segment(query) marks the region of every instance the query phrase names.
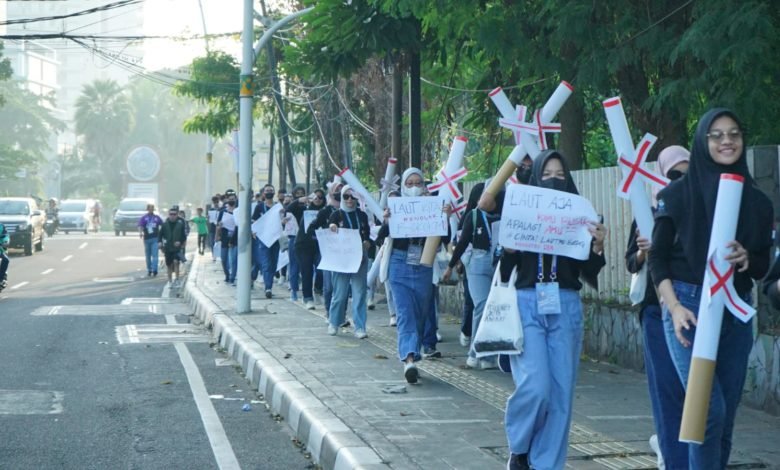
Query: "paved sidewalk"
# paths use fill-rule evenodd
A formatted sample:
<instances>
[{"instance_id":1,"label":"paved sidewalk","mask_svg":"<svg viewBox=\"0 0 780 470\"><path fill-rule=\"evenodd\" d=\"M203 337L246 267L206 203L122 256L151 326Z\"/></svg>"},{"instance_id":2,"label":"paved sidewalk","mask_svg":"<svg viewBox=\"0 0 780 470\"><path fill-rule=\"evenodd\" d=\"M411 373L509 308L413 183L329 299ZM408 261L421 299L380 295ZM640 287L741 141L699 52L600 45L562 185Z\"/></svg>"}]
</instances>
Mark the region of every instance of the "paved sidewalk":
<instances>
[{"instance_id":1,"label":"paved sidewalk","mask_svg":"<svg viewBox=\"0 0 780 470\"><path fill-rule=\"evenodd\" d=\"M386 306L382 303L369 313L368 339L358 340L346 328L336 337L327 336L323 306L312 312L288 300L289 294L285 286L274 287L274 299L265 300L262 287L253 291L252 314L235 315L236 288L224 284L220 265L207 257L194 257L184 293L200 319L212 327L216 339L241 365L248 379L272 407L272 412L281 416L324 469L505 469L507 450L503 424L503 408L513 386L510 375L497 372L465 369L466 349L458 345L459 319L445 314L440 320L442 359L420 362L421 379L418 385L406 385L395 351L395 328L389 327ZM655 458L646 441L653 431L645 377L635 372L583 359L577 387L567 469L655 469ZM731 468L780 468L780 419L742 406L739 412ZM400 386L406 393L392 394L386 391Z\"/></svg>"}]
</instances>

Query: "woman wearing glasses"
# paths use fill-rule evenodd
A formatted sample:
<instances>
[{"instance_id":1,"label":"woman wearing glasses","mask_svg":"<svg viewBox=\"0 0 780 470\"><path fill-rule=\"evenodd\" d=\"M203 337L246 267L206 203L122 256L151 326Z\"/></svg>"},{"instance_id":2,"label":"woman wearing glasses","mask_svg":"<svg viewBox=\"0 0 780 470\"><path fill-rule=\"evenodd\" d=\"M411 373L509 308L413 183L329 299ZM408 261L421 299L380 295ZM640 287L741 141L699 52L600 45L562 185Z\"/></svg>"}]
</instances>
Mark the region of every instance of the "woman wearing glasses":
<instances>
[{"instance_id":1,"label":"woman wearing glasses","mask_svg":"<svg viewBox=\"0 0 780 470\"><path fill-rule=\"evenodd\" d=\"M310 197L304 196L294 200L287 208L287 212L293 215L297 219L299 230L295 239L293 253L297 258L301 278L303 299L306 308L313 310L314 306L313 284L319 251L317 241L307 232L306 219L305 215L307 211L311 214L322 209L325 203L325 192L321 189L316 189Z\"/></svg>"},{"instance_id":2,"label":"woman wearing glasses","mask_svg":"<svg viewBox=\"0 0 780 470\"><path fill-rule=\"evenodd\" d=\"M770 201L756 186L748 170L742 127L734 113L727 109L719 108L708 112L700 119L694 136L688 172L685 176L673 182L658 194L658 206L649 259L650 270L663 302L664 327L669 351L680 378L686 386L690 366L699 305L706 264L718 188L721 174L738 174L745 179L738 221L736 239L729 243L731 253L725 257L735 269L733 285L740 296L749 302L754 280L762 278L768 270L772 242L771 229L773 209ZM723 319L704 443L689 445L689 465L691 469L725 469L728 462L731 449L734 420L745 380L748 356L752 346L752 322L745 323L726 312Z\"/></svg>"},{"instance_id":3,"label":"woman wearing glasses","mask_svg":"<svg viewBox=\"0 0 780 470\"><path fill-rule=\"evenodd\" d=\"M329 219L329 230L336 232L340 229L351 229L359 231L362 242L363 253L360 267L356 273L332 272L333 291L328 318L329 317L328 334L337 335L339 326L344 322L346 306L351 286L352 302L352 316L355 326L355 336L359 339L366 338L367 298L367 272L368 260L367 253L373 243L370 237L370 229L367 214L358 208L357 196L349 185L344 185L341 190L341 202L340 209L333 212Z\"/></svg>"}]
</instances>

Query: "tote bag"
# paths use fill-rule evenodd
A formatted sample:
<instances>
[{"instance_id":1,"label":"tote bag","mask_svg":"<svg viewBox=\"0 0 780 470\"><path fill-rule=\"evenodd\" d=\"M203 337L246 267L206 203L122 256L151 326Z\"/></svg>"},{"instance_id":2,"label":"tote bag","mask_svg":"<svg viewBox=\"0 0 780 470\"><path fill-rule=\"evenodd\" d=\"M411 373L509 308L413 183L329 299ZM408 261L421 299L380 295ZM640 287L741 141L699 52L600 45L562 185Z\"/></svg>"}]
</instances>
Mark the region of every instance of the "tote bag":
<instances>
[{"instance_id":1,"label":"tote bag","mask_svg":"<svg viewBox=\"0 0 780 470\"><path fill-rule=\"evenodd\" d=\"M472 346L477 357L481 357L499 354L521 354L523 350L523 334L522 323L518 306L515 285L517 273L514 267L509 282L506 286L500 284L500 261L494 274L490 290L478 329L474 338Z\"/></svg>"},{"instance_id":2,"label":"tote bag","mask_svg":"<svg viewBox=\"0 0 780 470\"><path fill-rule=\"evenodd\" d=\"M633 306L640 304L644 299L646 291L648 278L647 267L647 263L644 263L638 272L632 274L629 294L629 298L631 301Z\"/></svg>"}]
</instances>

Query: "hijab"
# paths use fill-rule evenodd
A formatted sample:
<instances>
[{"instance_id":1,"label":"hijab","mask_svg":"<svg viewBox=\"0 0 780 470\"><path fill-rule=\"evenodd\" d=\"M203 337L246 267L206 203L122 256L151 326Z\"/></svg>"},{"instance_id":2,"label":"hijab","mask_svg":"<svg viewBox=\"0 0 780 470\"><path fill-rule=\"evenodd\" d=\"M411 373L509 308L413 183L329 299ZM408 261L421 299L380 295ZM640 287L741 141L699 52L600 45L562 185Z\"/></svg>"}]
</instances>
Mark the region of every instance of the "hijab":
<instances>
[{"instance_id":1,"label":"hijab","mask_svg":"<svg viewBox=\"0 0 780 470\"><path fill-rule=\"evenodd\" d=\"M673 145L665 148L660 152L657 161L657 168L659 173L663 176L669 178L669 173L674 167L683 162L690 162L690 152L682 146ZM657 197L661 189L654 185L652 188L653 200L654 205L657 205Z\"/></svg>"},{"instance_id":2,"label":"hijab","mask_svg":"<svg viewBox=\"0 0 780 470\"><path fill-rule=\"evenodd\" d=\"M721 174L727 173L738 174L744 178L744 185L738 221L736 238L750 253L762 250L771 243L769 230L762 230L764 217L771 219L772 209L771 202L756 186L747 166L746 147L743 142L742 153L738 161L730 165L723 165L715 162L710 154L707 134L714 121L720 117L725 116L731 117L744 132L743 126L731 110L724 108L715 108L704 114L699 122L694 136L688 173L658 193L658 207L657 218L670 217L674 223L678 237L690 267L703 278L712 228L717 195Z\"/></svg>"},{"instance_id":3,"label":"hijab","mask_svg":"<svg viewBox=\"0 0 780 470\"><path fill-rule=\"evenodd\" d=\"M346 213L350 213L354 212L357 208L357 196L356 192L352 190L351 186L347 184L342 187L340 194L342 203L340 204L340 208ZM347 204L343 202L344 200L344 196L348 191L352 191L352 196L356 199L356 203L354 207L347 207Z\"/></svg>"},{"instance_id":4,"label":"hijab","mask_svg":"<svg viewBox=\"0 0 780 470\"><path fill-rule=\"evenodd\" d=\"M401 180L401 195L407 197L422 196L422 194L413 194L414 188L407 188L405 185L406 180L412 175L417 174L424 182L424 177L421 171L415 167L411 167L404 171Z\"/></svg>"},{"instance_id":5,"label":"hijab","mask_svg":"<svg viewBox=\"0 0 780 470\"><path fill-rule=\"evenodd\" d=\"M579 193L571 176L571 173L562 155L557 150L549 149L540 153L534 160L531 177L528 183L530 186L545 187L542 180L544 169L548 161L556 157L559 160L564 171L564 179L559 190L578 195Z\"/></svg>"}]
</instances>

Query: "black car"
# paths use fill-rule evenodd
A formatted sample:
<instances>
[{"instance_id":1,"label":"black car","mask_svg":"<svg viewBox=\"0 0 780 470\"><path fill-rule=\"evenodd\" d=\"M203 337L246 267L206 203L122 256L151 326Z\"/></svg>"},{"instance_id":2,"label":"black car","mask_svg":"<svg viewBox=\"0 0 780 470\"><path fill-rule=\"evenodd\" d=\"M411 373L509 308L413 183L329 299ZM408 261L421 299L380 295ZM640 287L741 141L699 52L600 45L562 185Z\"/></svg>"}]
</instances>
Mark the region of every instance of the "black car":
<instances>
[{"instance_id":1,"label":"black car","mask_svg":"<svg viewBox=\"0 0 780 470\"><path fill-rule=\"evenodd\" d=\"M45 214L39 209L35 199L19 197L0 198L0 221L6 228L10 238L9 248L21 248L27 256L32 255L34 250L40 252L43 248Z\"/></svg>"},{"instance_id":2,"label":"black car","mask_svg":"<svg viewBox=\"0 0 780 470\"><path fill-rule=\"evenodd\" d=\"M138 223L141 218L147 211L147 204L154 204L153 200L142 198L124 198L120 203L118 208L115 212L113 222L115 235L126 235L127 231L134 233L138 232Z\"/></svg>"}]
</instances>

